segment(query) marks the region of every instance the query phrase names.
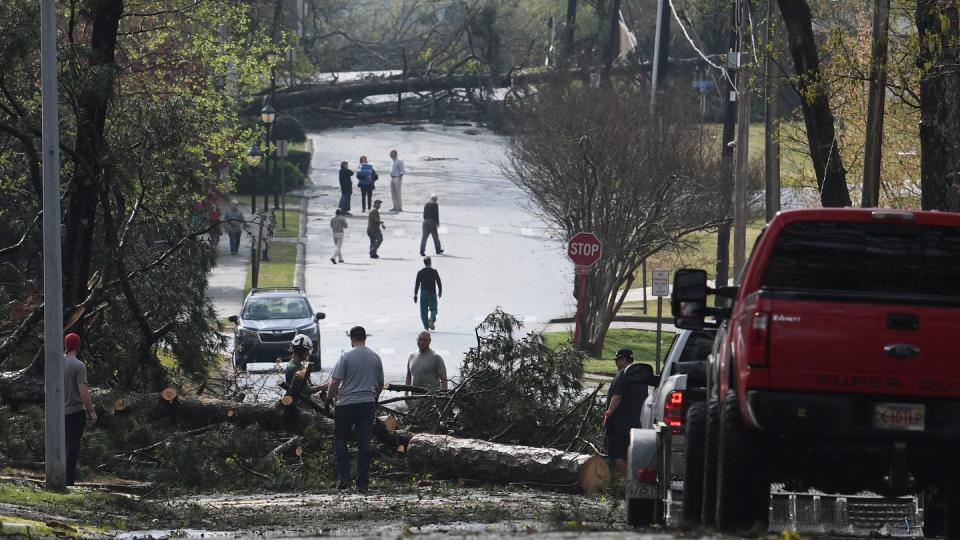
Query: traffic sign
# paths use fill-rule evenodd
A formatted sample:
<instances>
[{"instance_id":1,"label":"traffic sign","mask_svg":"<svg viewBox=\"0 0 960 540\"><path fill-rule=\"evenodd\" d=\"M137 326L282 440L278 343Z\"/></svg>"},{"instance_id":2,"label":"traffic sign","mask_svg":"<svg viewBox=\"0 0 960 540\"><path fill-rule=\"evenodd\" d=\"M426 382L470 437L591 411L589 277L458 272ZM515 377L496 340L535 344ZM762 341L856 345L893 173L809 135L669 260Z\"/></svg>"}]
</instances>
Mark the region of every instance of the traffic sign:
<instances>
[{"instance_id":1,"label":"traffic sign","mask_svg":"<svg viewBox=\"0 0 960 540\"><path fill-rule=\"evenodd\" d=\"M669 296L669 271L665 270L652 270L652 295L659 297Z\"/></svg>"},{"instance_id":2,"label":"traffic sign","mask_svg":"<svg viewBox=\"0 0 960 540\"><path fill-rule=\"evenodd\" d=\"M587 267L591 266L599 260L602 252L602 247L600 241L593 233L585 232L579 232L568 242L568 255L573 262L578 266Z\"/></svg>"}]
</instances>

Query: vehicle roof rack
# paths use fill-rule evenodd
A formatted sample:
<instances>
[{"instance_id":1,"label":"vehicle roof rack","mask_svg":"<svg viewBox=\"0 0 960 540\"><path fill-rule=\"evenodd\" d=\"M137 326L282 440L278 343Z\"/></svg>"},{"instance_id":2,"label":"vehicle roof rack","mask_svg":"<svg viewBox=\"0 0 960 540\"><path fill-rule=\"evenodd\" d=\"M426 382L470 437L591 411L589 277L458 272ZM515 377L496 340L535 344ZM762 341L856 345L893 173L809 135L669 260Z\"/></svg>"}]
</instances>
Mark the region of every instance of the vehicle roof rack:
<instances>
[{"instance_id":1,"label":"vehicle roof rack","mask_svg":"<svg viewBox=\"0 0 960 540\"><path fill-rule=\"evenodd\" d=\"M256 293L268 292L291 291L295 291L302 294L303 292L300 287L259 287L257 288L252 288L250 292L251 294Z\"/></svg>"}]
</instances>

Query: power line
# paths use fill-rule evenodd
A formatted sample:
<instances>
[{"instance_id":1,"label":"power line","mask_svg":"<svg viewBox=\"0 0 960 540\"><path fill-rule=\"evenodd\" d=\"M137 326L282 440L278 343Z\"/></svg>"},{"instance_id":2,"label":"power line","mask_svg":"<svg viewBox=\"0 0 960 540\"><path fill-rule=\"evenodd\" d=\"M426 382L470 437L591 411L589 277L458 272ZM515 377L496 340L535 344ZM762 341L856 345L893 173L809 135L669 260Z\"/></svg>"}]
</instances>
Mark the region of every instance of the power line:
<instances>
[{"instance_id":1,"label":"power line","mask_svg":"<svg viewBox=\"0 0 960 540\"><path fill-rule=\"evenodd\" d=\"M687 29L680 18L672 0L668 0L669 5L674 17L681 29L687 41L697 54L711 67L720 71L730 84L731 86L736 87L726 68L713 62L696 44L690 35Z\"/></svg>"}]
</instances>

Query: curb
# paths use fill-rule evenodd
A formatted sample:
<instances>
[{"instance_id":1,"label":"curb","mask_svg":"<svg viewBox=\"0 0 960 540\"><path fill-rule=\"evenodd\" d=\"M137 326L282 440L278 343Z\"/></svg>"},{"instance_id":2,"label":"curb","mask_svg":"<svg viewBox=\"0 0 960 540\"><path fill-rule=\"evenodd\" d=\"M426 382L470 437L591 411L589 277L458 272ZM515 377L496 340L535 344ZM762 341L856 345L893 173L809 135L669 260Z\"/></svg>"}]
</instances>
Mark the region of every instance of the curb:
<instances>
[{"instance_id":1,"label":"curb","mask_svg":"<svg viewBox=\"0 0 960 540\"><path fill-rule=\"evenodd\" d=\"M309 199L305 194L301 198L300 218L297 245L296 266L295 271L294 286L295 286L306 292L305 285L305 266L306 244L306 228Z\"/></svg>"}]
</instances>

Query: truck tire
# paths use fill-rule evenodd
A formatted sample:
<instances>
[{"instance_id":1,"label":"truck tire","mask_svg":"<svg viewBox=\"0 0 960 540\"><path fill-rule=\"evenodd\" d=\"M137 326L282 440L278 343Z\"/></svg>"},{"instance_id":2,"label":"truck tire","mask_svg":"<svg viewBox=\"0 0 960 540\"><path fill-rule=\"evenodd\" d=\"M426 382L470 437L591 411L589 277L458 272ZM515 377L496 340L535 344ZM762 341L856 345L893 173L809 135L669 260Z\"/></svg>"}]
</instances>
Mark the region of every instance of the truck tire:
<instances>
[{"instance_id":1,"label":"truck tire","mask_svg":"<svg viewBox=\"0 0 960 540\"><path fill-rule=\"evenodd\" d=\"M682 510L680 520L681 526L696 526L700 524L703 499L704 471L704 450L707 410L706 402L695 402L688 407L685 431L686 452L683 476Z\"/></svg>"},{"instance_id":2,"label":"truck tire","mask_svg":"<svg viewBox=\"0 0 960 540\"><path fill-rule=\"evenodd\" d=\"M629 498L626 506L627 522L629 526L636 527L650 526L654 521L655 507L656 499L651 499Z\"/></svg>"},{"instance_id":3,"label":"truck tire","mask_svg":"<svg viewBox=\"0 0 960 540\"><path fill-rule=\"evenodd\" d=\"M929 538L941 537L947 540L960 540L960 498L954 482L946 482L940 485L932 486L923 492L924 512L924 520L923 531L924 537Z\"/></svg>"},{"instance_id":4,"label":"truck tire","mask_svg":"<svg viewBox=\"0 0 960 540\"><path fill-rule=\"evenodd\" d=\"M711 527L715 524L716 514L716 505L717 451L719 435L720 411L720 403L716 397L710 397L707 406L704 439L704 462L702 492L701 524L705 527Z\"/></svg>"},{"instance_id":5,"label":"truck tire","mask_svg":"<svg viewBox=\"0 0 960 540\"><path fill-rule=\"evenodd\" d=\"M766 461L771 458L764 453L760 437L748 431L742 423L737 397L733 391L728 391L720 411L716 504L716 525L718 530L725 532L744 531L750 529L759 534L766 533L769 513L769 496L770 484Z\"/></svg>"}]
</instances>

